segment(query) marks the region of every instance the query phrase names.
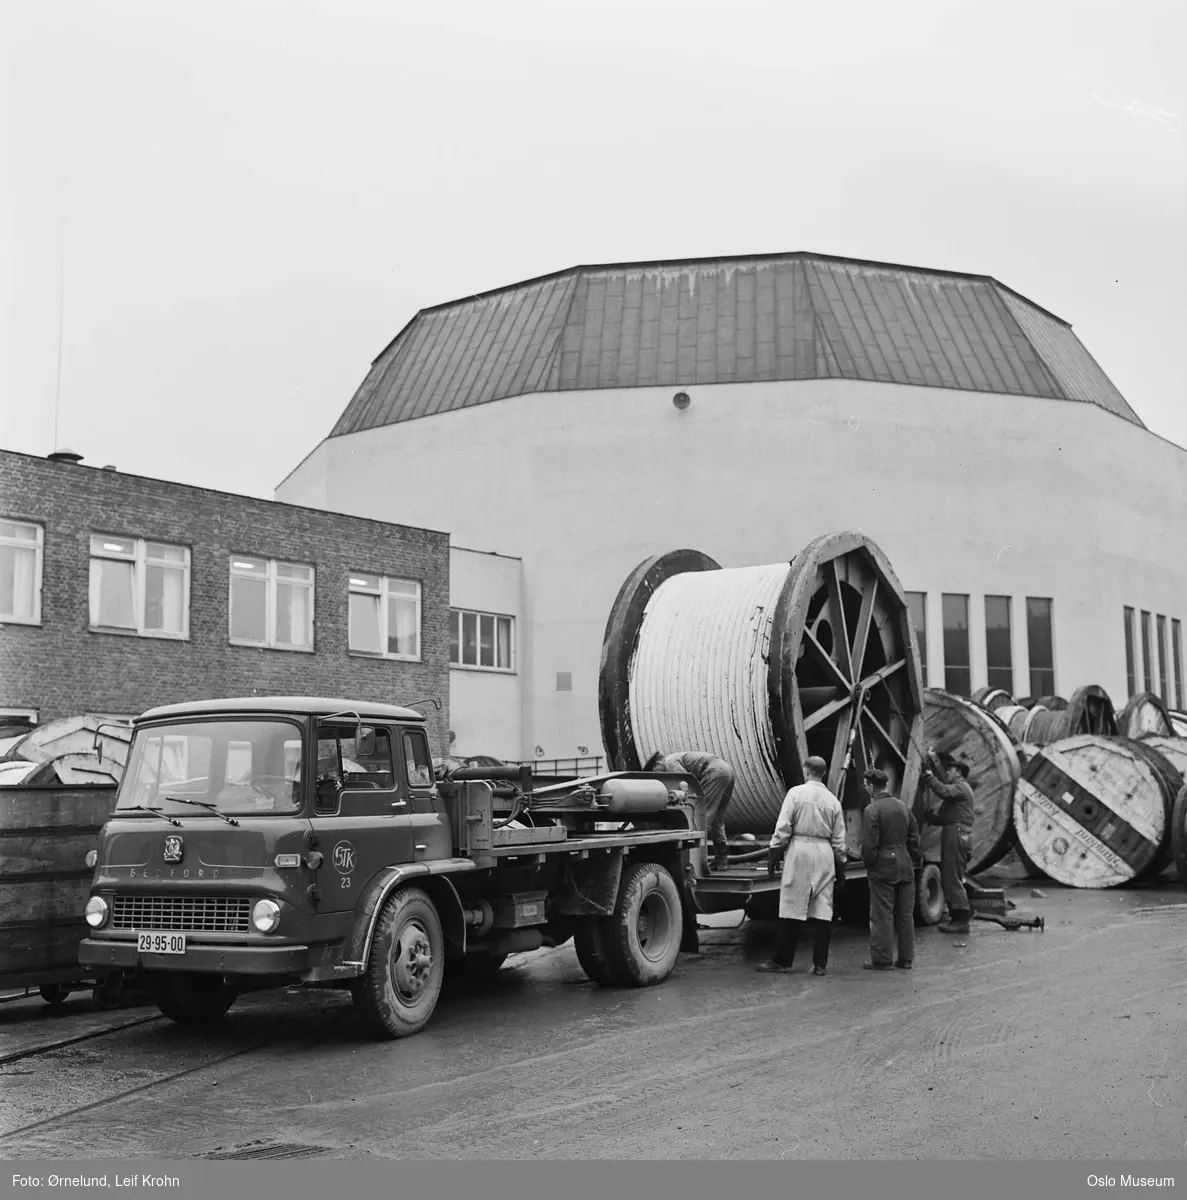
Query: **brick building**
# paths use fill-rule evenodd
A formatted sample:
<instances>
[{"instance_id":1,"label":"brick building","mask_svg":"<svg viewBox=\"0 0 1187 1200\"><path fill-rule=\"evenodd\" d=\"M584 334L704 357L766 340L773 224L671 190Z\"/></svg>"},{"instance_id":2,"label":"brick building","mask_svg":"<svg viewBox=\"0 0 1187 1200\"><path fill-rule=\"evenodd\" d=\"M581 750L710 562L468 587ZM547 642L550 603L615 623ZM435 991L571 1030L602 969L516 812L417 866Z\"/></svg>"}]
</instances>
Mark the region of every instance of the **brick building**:
<instances>
[{"instance_id":1,"label":"brick building","mask_svg":"<svg viewBox=\"0 0 1187 1200\"><path fill-rule=\"evenodd\" d=\"M251 694L337 695L395 703L437 699L442 709L425 704L435 754L447 748L449 723L449 534L263 500L0 450L0 713L33 713L40 722L84 712L131 716L155 705L192 699Z\"/></svg>"}]
</instances>

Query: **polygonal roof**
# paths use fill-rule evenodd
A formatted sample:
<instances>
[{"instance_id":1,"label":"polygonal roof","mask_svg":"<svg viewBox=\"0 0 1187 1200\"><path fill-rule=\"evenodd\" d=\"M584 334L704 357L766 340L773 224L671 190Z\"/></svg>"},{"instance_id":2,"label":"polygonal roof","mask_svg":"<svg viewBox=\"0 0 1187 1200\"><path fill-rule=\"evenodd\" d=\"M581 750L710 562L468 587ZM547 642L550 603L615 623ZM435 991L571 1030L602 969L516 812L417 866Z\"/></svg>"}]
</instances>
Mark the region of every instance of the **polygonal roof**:
<instances>
[{"instance_id":1,"label":"polygonal roof","mask_svg":"<svg viewBox=\"0 0 1187 1200\"><path fill-rule=\"evenodd\" d=\"M992 278L801 253L601 266L580 266L419 312L381 354L330 434L337 436L532 392L838 378L1077 401L1094 404L1144 428L1143 423L1066 323Z\"/></svg>"}]
</instances>

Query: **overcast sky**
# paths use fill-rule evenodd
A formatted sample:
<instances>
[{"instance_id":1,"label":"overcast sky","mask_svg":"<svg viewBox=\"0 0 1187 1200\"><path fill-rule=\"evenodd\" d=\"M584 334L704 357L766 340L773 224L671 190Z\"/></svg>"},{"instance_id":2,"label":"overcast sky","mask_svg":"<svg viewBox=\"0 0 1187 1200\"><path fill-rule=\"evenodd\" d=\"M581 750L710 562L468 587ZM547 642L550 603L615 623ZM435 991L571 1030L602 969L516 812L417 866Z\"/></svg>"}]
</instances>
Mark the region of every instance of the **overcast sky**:
<instances>
[{"instance_id":1,"label":"overcast sky","mask_svg":"<svg viewBox=\"0 0 1187 1200\"><path fill-rule=\"evenodd\" d=\"M872 0L861 2L604 0L592 6L552 0L144 2L38 0L5 6L2 343L5 370L0 447L43 455L53 448L58 367L60 246L65 261L59 441L99 465L265 497L328 432L379 352L419 308L578 264L801 250L992 275L1067 320L1151 429L1187 447L1185 77L1187 6L1182 1Z\"/></svg>"}]
</instances>

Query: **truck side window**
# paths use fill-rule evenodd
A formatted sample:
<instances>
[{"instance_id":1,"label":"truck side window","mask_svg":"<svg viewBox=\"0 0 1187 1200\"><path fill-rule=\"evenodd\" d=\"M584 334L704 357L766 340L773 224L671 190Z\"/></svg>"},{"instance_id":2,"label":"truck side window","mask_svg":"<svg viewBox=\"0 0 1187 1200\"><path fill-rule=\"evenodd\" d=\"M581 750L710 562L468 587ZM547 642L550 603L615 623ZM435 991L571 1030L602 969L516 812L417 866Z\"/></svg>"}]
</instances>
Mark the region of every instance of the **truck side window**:
<instances>
[{"instance_id":1,"label":"truck side window","mask_svg":"<svg viewBox=\"0 0 1187 1200\"><path fill-rule=\"evenodd\" d=\"M356 739L342 742L342 756L344 771L344 786L349 789L391 790L395 785L395 776L390 737L387 730L363 727Z\"/></svg>"},{"instance_id":2,"label":"truck side window","mask_svg":"<svg viewBox=\"0 0 1187 1200\"><path fill-rule=\"evenodd\" d=\"M433 784L433 771L426 738L423 733L416 731L406 731L403 736L405 763L409 785L415 788L430 788Z\"/></svg>"}]
</instances>

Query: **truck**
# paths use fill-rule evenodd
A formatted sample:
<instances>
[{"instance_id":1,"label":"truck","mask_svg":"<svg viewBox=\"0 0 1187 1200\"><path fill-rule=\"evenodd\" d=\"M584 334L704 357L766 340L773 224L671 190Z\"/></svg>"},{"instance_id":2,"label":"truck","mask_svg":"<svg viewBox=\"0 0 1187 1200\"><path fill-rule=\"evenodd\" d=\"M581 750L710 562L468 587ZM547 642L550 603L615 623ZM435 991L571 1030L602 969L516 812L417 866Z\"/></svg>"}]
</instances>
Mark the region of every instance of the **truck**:
<instances>
[{"instance_id":1,"label":"truck","mask_svg":"<svg viewBox=\"0 0 1187 1200\"><path fill-rule=\"evenodd\" d=\"M243 992L296 985L349 990L356 1009L379 1038L414 1035L430 1021L447 972L480 976L495 971L509 954L572 941L588 977L603 985L652 986L670 977L681 949L696 950L694 886L708 875L704 801L690 775L617 771L536 788L528 767L469 767L438 780L433 770L425 716L410 708L348 699L247 697L154 707L137 719L115 805L86 864L93 869L78 959L96 971L137 971L162 1014L180 1024L204 1024L223 1016Z\"/></svg>"}]
</instances>

